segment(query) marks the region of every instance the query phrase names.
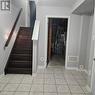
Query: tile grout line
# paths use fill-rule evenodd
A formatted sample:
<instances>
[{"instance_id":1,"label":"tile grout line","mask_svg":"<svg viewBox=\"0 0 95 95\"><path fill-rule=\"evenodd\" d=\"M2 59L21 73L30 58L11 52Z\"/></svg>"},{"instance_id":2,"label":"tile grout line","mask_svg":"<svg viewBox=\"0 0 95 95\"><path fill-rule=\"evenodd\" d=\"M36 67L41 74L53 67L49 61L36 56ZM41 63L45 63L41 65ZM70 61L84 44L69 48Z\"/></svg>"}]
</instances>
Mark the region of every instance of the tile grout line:
<instances>
[{"instance_id":1,"label":"tile grout line","mask_svg":"<svg viewBox=\"0 0 95 95\"><path fill-rule=\"evenodd\" d=\"M76 78L75 78L73 74L72 74L74 78L83 92L85 93L82 94L85 94L86 95L86 94L79 83Z\"/></svg>"},{"instance_id":2,"label":"tile grout line","mask_svg":"<svg viewBox=\"0 0 95 95\"><path fill-rule=\"evenodd\" d=\"M17 93L17 89L18 89L22 81L20 81L20 82L17 87L16 90L15 90L13 95L15 95L16 91ZM22 80L23 80L24 76L23 74Z\"/></svg>"},{"instance_id":3,"label":"tile grout line","mask_svg":"<svg viewBox=\"0 0 95 95\"><path fill-rule=\"evenodd\" d=\"M55 82L56 90L57 95L59 94L58 91L57 87L56 80L54 73L53 74Z\"/></svg>"},{"instance_id":4,"label":"tile grout line","mask_svg":"<svg viewBox=\"0 0 95 95\"><path fill-rule=\"evenodd\" d=\"M44 78L43 83L43 95L44 95L45 92L44 91L45 79L45 73L46 75L45 71L44 73L43 80Z\"/></svg>"}]
</instances>

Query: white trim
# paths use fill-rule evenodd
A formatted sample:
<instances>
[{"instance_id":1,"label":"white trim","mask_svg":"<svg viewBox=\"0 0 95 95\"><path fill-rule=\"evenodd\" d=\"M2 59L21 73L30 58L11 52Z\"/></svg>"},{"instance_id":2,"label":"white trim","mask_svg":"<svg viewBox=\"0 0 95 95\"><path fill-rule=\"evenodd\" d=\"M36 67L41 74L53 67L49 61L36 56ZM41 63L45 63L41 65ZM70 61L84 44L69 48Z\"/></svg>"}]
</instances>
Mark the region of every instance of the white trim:
<instances>
[{"instance_id":1,"label":"white trim","mask_svg":"<svg viewBox=\"0 0 95 95\"><path fill-rule=\"evenodd\" d=\"M40 23L37 19L35 22L33 33L32 38L33 42L34 40L37 41L38 41L39 37L39 33Z\"/></svg>"},{"instance_id":2,"label":"white trim","mask_svg":"<svg viewBox=\"0 0 95 95\"><path fill-rule=\"evenodd\" d=\"M48 32L48 18L67 18L68 19L68 23L67 36L66 49L66 55L65 68L67 68L67 64L68 56L68 47L69 41L69 37L70 23L70 16L57 16L53 15L55 16L51 15L47 15L45 21L46 19L45 28L46 33L45 38L46 43L45 47L46 45L45 50L45 68L47 65L47 46L48 42L47 44Z\"/></svg>"},{"instance_id":3,"label":"white trim","mask_svg":"<svg viewBox=\"0 0 95 95\"><path fill-rule=\"evenodd\" d=\"M65 68L69 67L68 66L67 63L68 65L68 52L69 44L69 40L70 28L70 15L68 18L68 25L67 36L66 49L66 55L65 59L66 57L65 61L66 59L65 64Z\"/></svg>"},{"instance_id":4,"label":"white trim","mask_svg":"<svg viewBox=\"0 0 95 95\"><path fill-rule=\"evenodd\" d=\"M92 69L91 82L91 90L95 89L93 87L93 83L95 76L95 69L94 71L95 67L95 62L93 61ZM93 37L92 35L94 42L94 49L95 47L95 26L94 28L95 24L95 7L94 5L94 10L93 23L93 31L92 29L93 33L92 31ZM93 54L94 57L92 58L95 58L95 48L94 51L94 56Z\"/></svg>"},{"instance_id":5,"label":"white trim","mask_svg":"<svg viewBox=\"0 0 95 95\"><path fill-rule=\"evenodd\" d=\"M45 66L38 66L38 69L45 69L46 68L46 64Z\"/></svg>"},{"instance_id":6,"label":"white trim","mask_svg":"<svg viewBox=\"0 0 95 95\"><path fill-rule=\"evenodd\" d=\"M80 59L80 54L81 42L82 38L81 40L82 36L82 32L83 26L83 16L81 16L81 20L80 29L80 33L79 37L80 35L79 44L79 49L78 54ZM79 62L78 65L80 65Z\"/></svg>"}]
</instances>

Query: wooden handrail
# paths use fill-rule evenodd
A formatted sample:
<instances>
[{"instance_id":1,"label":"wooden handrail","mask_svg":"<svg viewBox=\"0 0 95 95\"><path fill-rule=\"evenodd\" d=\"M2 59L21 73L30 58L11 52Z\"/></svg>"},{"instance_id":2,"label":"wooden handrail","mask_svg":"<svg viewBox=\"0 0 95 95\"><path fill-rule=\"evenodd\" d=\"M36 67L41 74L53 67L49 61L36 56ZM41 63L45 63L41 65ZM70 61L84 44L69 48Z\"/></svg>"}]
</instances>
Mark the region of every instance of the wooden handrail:
<instances>
[{"instance_id":1,"label":"wooden handrail","mask_svg":"<svg viewBox=\"0 0 95 95\"><path fill-rule=\"evenodd\" d=\"M21 8L16 19L11 31L7 40L4 47L5 50L5 46L6 48L9 44L13 34L15 29L20 16L22 11L22 8Z\"/></svg>"}]
</instances>

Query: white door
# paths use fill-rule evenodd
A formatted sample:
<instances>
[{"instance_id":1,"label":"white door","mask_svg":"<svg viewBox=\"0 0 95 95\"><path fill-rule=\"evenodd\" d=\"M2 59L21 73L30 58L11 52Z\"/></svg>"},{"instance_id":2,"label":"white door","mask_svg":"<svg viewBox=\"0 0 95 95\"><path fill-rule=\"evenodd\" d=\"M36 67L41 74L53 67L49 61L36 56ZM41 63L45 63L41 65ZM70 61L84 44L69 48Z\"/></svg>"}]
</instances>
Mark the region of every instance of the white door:
<instances>
[{"instance_id":1,"label":"white door","mask_svg":"<svg viewBox=\"0 0 95 95\"><path fill-rule=\"evenodd\" d=\"M92 95L95 95L95 7L94 10L94 18L93 22L94 20L93 27L93 34L94 46L94 56L93 60L92 73Z\"/></svg>"}]
</instances>

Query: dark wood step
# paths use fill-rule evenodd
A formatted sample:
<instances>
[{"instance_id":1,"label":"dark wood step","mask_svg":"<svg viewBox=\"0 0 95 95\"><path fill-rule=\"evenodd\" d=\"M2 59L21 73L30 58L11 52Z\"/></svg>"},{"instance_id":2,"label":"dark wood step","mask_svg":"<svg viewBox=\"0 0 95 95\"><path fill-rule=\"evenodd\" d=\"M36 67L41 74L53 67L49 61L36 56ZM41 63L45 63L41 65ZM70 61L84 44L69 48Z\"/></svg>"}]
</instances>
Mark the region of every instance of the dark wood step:
<instances>
[{"instance_id":1,"label":"dark wood step","mask_svg":"<svg viewBox=\"0 0 95 95\"><path fill-rule=\"evenodd\" d=\"M30 44L29 45L33 43L31 39L29 40L23 40L19 39L21 40L17 40L15 44L28 44L26 45Z\"/></svg>"},{"instance_id":2,"label":"dark wood step","mask_svg":"<svg viewBox=\"0 0 95 95\"><path fill-rule=\"evenodd\" d=\"M21 47L26 48L31 48L33 46L31 44L25 43L16 43L14 46L14 48L23 48Z\"/></svg>"},{"instance_id":3,"label":"dark wood step","mask_svg":"<svg viewBox=\"0 0 95 95\"><path fill-rule=\"evenodd\" d=\"M31 38L31 34L30 36L28 35L29 36L25 35L20 35L19 34L18 39L22 39L25 40L23 39L30 40Z\"/></svg>"},{"instance_id":4,"label":"dark wood step","mask_svg":"<svg viewBox=\"0 0 95 95\"><path fill-rule=\"evenodd\" d=\"M27 50L23 49L17 48L19 49L14 49L12 52L12 54L32 54L32 50L33 49L29 50L25 49Z\"/></svg>"},{"instance_id":5,"label":"dark wood step","mask_svg":"<svg viewBox=\"0 0 95 95\"><path fill-rule=\"evenodd\" d=\"M31 43L33 41L30 39L17 39L16 42L20 42L23 43L21 42L27 43Z\"/></svg>"},{"instance_id":6,"label":"dark wood step","mask_svg":"<svg viewBox=\"0 0 95 95\"><path fill-rule=\"evenodd\" d=\"M27 29L21 29L19 35L30 36L32 35L32 31Z\"/></svg>"},{"instance_id":7,"label":"dark wood step","mask_svg":"<svg viewBox=\"0 0 95 95\"><path fill-rule=\"evenodd\" d=\"M5 73L12 74L32 74L32 69L30 68L7 68Z\"/></svg>"},{"instance_id":8,"label":"dark wood step","mask_svg":"<svg viewBox=\"0 0 95 95\"><path fill-rule=\"evenodd\" d=\"M21 51L24 52L22 51L27 51L28 52L32 51L32 48L15 48L14 46L13 51L19 51L17 52Z\"/></svg>"},{"instance_id":9,"label":"dark wood step","mask_svg":"<svg viewBox=\"0 0 95 95\"><path fill-rule=\"evenodd\" d=\"M13 60L8 62L10 63L9 66L9 67L16 68L30 68L32 66L32 62L30 61L18 61L14 60L13 62Z\"/></svg>"},{"instance_id":10,"label":"dark wood step","mask_svg":"<svg viewBox=\"0 0 95 95\"><path fill-rule=\"evenodd\" d=\"M32 57L32 55L30 54L12 54L11 56L11 60L19 60L26 61L24 60L28 61L31 61Z\"/></svg>"},{"instance_id":11,"label":"dark wood step","mask_svg":"<svg viewBox=\"0 0 95 95\"><path fill-rule=\"evenodd\" d=\"M14 48L19 48L24 49L22 48L31 49L32 45L26 45L20 44L16 44L15 43Z\"/></svg>"}]
</instances>

